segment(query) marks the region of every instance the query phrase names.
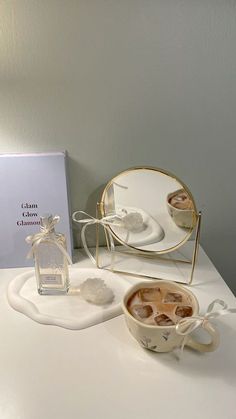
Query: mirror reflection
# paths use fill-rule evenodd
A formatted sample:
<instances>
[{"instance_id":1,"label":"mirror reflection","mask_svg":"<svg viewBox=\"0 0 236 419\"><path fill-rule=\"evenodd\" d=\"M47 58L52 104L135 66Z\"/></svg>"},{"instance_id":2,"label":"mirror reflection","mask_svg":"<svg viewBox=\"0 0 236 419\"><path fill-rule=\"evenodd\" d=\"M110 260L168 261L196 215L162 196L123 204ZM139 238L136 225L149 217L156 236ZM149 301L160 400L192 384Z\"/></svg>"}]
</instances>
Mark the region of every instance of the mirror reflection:
<instances>
[{"instance_id":1,"label":"mirror reflection","mask_svg":"<svg viewBox=\"0 0 236 419\"><path fill-rule=\"evenodd\" d=\"M103 193L102 202L103 216L110 217L112 231L120 242L139 250L158 252L167 252L180 245L189 238L196 223L196 207L190 193L179 180L157 169L148 169L139 168L126 171L114 178L106 187Z\"/></svg>"}]
</instances>

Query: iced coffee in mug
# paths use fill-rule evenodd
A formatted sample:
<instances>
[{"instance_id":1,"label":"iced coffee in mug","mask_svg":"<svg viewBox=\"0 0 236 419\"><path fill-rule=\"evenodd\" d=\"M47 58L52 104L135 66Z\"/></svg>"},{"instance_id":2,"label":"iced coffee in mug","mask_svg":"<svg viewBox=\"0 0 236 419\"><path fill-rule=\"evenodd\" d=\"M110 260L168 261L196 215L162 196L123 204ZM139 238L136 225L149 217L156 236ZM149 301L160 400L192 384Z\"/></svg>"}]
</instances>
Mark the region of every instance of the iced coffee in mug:
<instances>
[{"instance_id":1,"label":"iced coffee in mug","mask_svg":"<svg viewBox=\"0 0 236 419\"><path fill-rule=\"evenodd\" d=\"M219 346L219 337L218 333L209 322L203 323L202 327L207 331L210 336L210 343L205 344L193 339L190 335L184 336L179 334L177 325L181 319L185 319L199 315L199 305L195 296L190 290L170 281L159 280L161 281L152 281L140 283L133 286L126 294L123 301L123 309L125 316L127 326L131 333L140 344L142 346L148 349L158 352L168 352L182 345L184 339L184 344L199 351L204 352L214 351Z\"/></svg>"}]
</instances>

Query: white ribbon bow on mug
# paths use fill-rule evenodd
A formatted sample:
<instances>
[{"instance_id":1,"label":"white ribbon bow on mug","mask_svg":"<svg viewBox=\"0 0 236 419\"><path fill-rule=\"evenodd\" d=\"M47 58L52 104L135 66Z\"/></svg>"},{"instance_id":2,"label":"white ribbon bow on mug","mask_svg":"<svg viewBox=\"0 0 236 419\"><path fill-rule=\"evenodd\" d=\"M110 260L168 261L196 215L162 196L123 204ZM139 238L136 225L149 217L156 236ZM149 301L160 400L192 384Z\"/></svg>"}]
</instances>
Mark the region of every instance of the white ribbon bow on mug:
<instances>
[{"instance_id":1,"label":"white ribbon bow on mug","mask_svg":"<svg viewBox=\"0 0 236 419\"><path fill-rule=\"evenodd\" d=\"M228 314L232 313L236 313L236 308L229 309L226 303L222 300L216 298L208 307L205 316L195 316L183 318L178 321L175 326L177 334L184 336L181 347L181 353L188 339L188 335L192 333L192 332L200 327L202 327L205 322L209 322L211 319L219 317ZM219 310L213 311L215 304L219 304L222 308Z\"/></svg>"},{"instance_id":2,"label":"white ribbon bow on mug","mask_svg":"<svg viewBox=\"0 0 236 419\"><path fill-rule=\"evenodd\" d=\"M56 234L54 239L50 234L54 228L55 225L59 222L60 218L59 216L54 216L51 221L48 225L47 227L43 226L40 226L40 232L34 235L30 235L25 238L27 239L25 239L27 243L32 244L32 247L27 256L28 259L32 257L33 257L34 253L38 246L42 241L46 239L47 241L56 245L60 250L63 254L67 260L69 264L72 264L72 261L68 253L64 247L64 246L60 244L58 240Z\"/></svg>"}]
</instances>

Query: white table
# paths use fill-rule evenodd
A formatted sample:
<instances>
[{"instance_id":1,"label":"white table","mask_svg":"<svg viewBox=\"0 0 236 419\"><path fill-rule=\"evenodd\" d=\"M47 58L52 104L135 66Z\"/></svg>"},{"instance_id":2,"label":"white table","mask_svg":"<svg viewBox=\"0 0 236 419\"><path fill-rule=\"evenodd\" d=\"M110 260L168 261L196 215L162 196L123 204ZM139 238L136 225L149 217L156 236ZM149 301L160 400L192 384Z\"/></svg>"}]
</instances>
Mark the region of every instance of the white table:
<instances>
[{"instance_id":1,"label":"white table","mask_svg":"<svg viewBox=\"0 0 236 419\"><path fill-rule=\"evenodd\" d=\"M235 419L236 415L236 315L223 316L217 323L221 336L221 345L215 353L201 354L185 348L182 360L177 360L175 353L159 354L153 353L140 347L130 334L122 316L84 330L72 331L53 326L45 326L37 323L15 311L7 304L6 293L8 284L13 277L24 271L20 269L1 270L0 295L0 328L1 332L0 349L0 419L129 419L143 419L204 418ZM198 267L192 289L200 301L201 311L204 311L213 299L220 298L226 301L231 308L236 306L235 298L202 249L199 256ZM78 267L92 267L91 262L80 253Z\"/></svg>"}]
</instances>

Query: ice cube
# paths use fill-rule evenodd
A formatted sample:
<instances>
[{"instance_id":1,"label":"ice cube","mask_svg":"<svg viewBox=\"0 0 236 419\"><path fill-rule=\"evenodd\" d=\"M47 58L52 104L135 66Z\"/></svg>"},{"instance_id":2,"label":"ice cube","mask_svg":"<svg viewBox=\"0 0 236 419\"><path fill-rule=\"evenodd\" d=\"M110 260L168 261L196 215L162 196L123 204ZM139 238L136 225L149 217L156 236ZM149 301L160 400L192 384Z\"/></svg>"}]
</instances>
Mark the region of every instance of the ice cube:
<instances>
[{"instance_id":1,"label":"ice cube","mask_svg":"<svg viewBox=\"0 0 236 419\"><path fill-rule=\"evenodd\" d=\"M175 311L175 314L178 316L183 318L184 317L188 317L192 316L193 312L193 310L191 306L178 306Z\"/></svg>"},{"instance_id":2,"label":"ice cube","mask_svg":"<svg viewBox=\"0 0 236 419\"><path fill-rule=\"evenodd\" d=\"M180 293L172 292L168 292L165 297L164 299L164 303L177 302L182 302L182 295Z\"/></svg>"},{"instance_id":3,"label":"ice cube","mask_svg":"<svg viewBox=\"0 0 236 419\"><path fill-rule=\"evenodd\" d=\"M168 316L164 314L161 314L157 316L154 319L154 320L158 326L169 326L174 325L174 323Z\"/></svg>"},{"instance_id":4,"label":"ice cube","mask_svg":"<svg viewBox=\"0 0 236 419\"><path fill-rule=\"evenodd\" d=\"M153 314L153 310L151 306L149 305L134 305L131 309L131 313L135 318L139 318L144 319L149 317Z\"/></svg>"},{"instance_id":5,"label":"ice cube","mask_svg":"<svg viewBox=\"0 0 236 419\"><path fill-rule=\"evenodd\" d=\"M145 302L148 301L154 301L158 300L159 297L160 299L160 289L159 287L155 287L153 288L143 288L139 290L139 296L141 300Z\"/></svg>"}]
</instances>

